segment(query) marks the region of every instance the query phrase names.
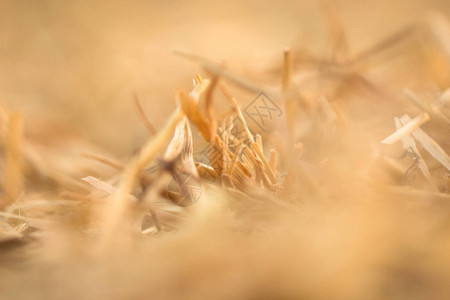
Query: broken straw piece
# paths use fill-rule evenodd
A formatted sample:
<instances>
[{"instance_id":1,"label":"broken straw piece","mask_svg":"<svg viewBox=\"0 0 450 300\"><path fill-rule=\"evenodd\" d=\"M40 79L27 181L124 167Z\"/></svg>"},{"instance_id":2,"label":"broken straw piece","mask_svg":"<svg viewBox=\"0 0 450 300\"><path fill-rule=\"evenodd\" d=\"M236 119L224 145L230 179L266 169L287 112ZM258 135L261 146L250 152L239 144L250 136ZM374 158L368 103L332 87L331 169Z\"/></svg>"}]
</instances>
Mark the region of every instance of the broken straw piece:
<instances>
[{"instance_id":1,"label":"broken straw piece","mask_svg":"<svg viewBox=\"0 0 450 300\"><path fill-rule=\"evenodd\" d=\"M275 149L271 149L269 159L269 164L273 172L275 173L276 169L277 159L277 151L276 153Z\"/></svg>"},{"instance_id":2,"label":"broken straw piece","mask_svg":"<svg viewBox=\"0 0 450 300\"><path fill-rule=\"evenodd\" d=\"M401 128L383 140L382 139L381 143L386 144L392 144L400 140L418 128L429 120L430 118L428 114L424 112L420 114L412 120L410 121Z\"/></svg>"},{"instance_id":3,"label":"broken straw piece","mask_svg":"<svg viewBox=\"0 0 450 300\"><path fill-rule=\"evenodd\" d=\"M412 154L416 156L418 166L421 170L426 179L432 184L432 178L428 168L419 151L414 140L411 136L412 135L407 135L401 140L403 144L403 148L407 151L411 152ZM395 118L395 122L396 128L397 130L401 128L404 124L408 122L403 122L397 118Z\"/></svg>"},{"instance_id":4,"label":"broken straw piece","mask_svg":"<svg viewBox=\"0 0 450 300\"><path fill-rule=\"evenodd\" d=\"M450 171L450 160L449 156L440 146L437 142L421 129L417 128L412 134L417 141L438 161L446 168ZM410 123L411 119L408 115L404 115L400 120Z\"/></svg>"},{"instance_id":5,"label":"broken straw piece","mask_svg":"<svg viewBox=\"0 0 450 300\"><path fill-rule=\"evenodd\" d=\"M419 98L410 90L405 88L403 91L408 97L416 106L430 115L430 117L435 119L436 120L446 123L447 125L450 124L450 120L440 111L439 107L433 106L435 105L430 105L425 103Z\"/></svg>"},{"instance_id":6,"label":"broken straw piece","mask_svg":"<svg viewBox=\"0 0 450 300\"><path fill-rule=\"evenodd\" d=\"M192 93L188 95L181 91L177 95L179 100L179 104L181 108L184 113L189 119L198 129L201 134L205 140L209 142L212 138L211 133L209 129L209 124L206 118L203 116L198 107L198 103L197 96L190 96Z\"/></svg>"},{"instance_id":7,"label":"broken straw piece","mask_svg":"<svg viewBox=\"0 0 450 300\"><path fill-rule=\"evenodd\" d=\"M92 176L88 176L84 178L81 179L84 181L88 183L93 187L98 190L103 191L109 194L112 194L116 192L117 188L116 188L109 184ZM131 195L127 195L129 200L137 202L138 200L135 196Z\"/></svg>"},{"instance_id":8,"label":"broken straw piece","mask_svg":"<svg viewBox=\"0 0 450 300\"><path fill-rule=\"evenodd\" d=\"M228 88L225 84L221 84L220 87L222 92L228 101L229 101L233 108L239 119L243 125L245 131L246 137L249 141L254 142L254 138L249 129L246 121L238 104L237 101L232 95Z\"/></svg>"},{"instance_id":9,"label":"broken straw piece","mask_svg":"<svg viewBox=\"0 0 450 300\"><path fill-rule=\"evenodd\" d=\"M237 75L225 69L222 65L207 58L182 50L173 50L174 54L189 60L199 63L202 68L209 73L215 76L222 77L231 81L236 85L241 87L249 91L257 93L264 91L266 94L273 95L278 92L274 89L268 89L248 80Z\"/></svg>"}]
</instances>

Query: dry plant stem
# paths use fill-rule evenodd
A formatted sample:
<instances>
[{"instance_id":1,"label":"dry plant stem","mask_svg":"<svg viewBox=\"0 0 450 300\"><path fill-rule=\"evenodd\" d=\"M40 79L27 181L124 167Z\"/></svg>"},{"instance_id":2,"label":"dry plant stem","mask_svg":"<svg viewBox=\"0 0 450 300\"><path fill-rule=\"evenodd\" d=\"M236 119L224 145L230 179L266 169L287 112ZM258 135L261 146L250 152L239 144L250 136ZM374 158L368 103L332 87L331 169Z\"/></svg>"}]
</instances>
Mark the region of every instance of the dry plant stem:
<instances>
[{"instance_id":1,"label":"dry plant stem","mask_svg":"<svg viewBox=\"0 0 450 300\"><path fill-rule=\"evenodd\" d=\"M256 133L255 140L258 146L261 150L262 153L263 151L263 143L261 135L257 134Z\"/></svg>"},{"instance_id":2,"label":"dry plant stem","mask_svg":"<svg viewBox=\"0 0 450 300\"><path fill-rule=\"evenodd\" d=\"M155 158L157 154L161 152L170 140L177 125L185 115L179 107L172 115L164 128L157 134L155 138L146 143L142 148L138 155L134 157L125 169L118 187L111 200L111 204L105 213L104 220L105 225L104 246L108 246L112 241L120 223L128 207L128 195L131 193L138 178L143 169Z\"/></svg>"},{"instance_id":3,"label":"dry plant stem","mask_svg":"<svg viewBox=\"0 0 450 300\"><path fill-rule=\"evenodd\" d=\"M425 123L430 119L429 115L424 112L420 114L415 118L406 124L400 129L395 132L383 140L382 139L381 143L386 144L392 144L400 140L418 128Z\"/></svg>"},{"instance_id":4,"label":"dry plant stem","mask_svg":"<svg viewBox=\"0 0 450 300\"><path fill-rule=\"evenodd\" d=\"M145 206L149 208L154 208L155 204L155 201L160 193L164 188L164 184L167 184L168 180L169 180L170 176L169 172L165 171L163 171L160 176L159 176L154 180L150 186L148 186L144 187L144 192L140 199ZM168 199L167 195L164 196Z\"/></svg>"},{"instance_id":5,"label":"dry plant stem","mask_svg":"<svg viewBox=\"0 0 450 300\"><path fill-rule=\"evenodd\" d=\"M147 129L153 136L156 135L156 131L154 128L154 127L146 116L139 101L138 97L136 93L133 93L134 103L135 108L138 115L140 119L144 125Z\"/></svg>"},{"instance_id":6,"label":"dry plant stem","mask_svg":"<svg viewBox=\"0 0 450 300\"><path fill-rule=\"evenodd\" d=\"M449 156L439 144L420 128L418 128L411 133L417 141L438 161L450 172L450 160ZM407 115L405 115L401 118L402 122L406 122L411 123L411 118Z\"/></svg>"},{"instance_id":7,"label":"dry plant stem","mask_svg":"<svg viewBox=\"0 0 450 300\"><path fill-rule=\"evenodd\" d=\"M230 126L229 130L224 130L222 133L222 140L221 157L223 164L223 169L222 176L228 169L230 156L231 154L232 157L232 154L228 147L229 143L229 137L231 129L231 127ZM230 155L227 154L230 152Z\"/></svg>"},{"instance_id":8,"label":"dry plant stem","mask_svg":"<svg viewBox=\"0 0 450 300\"><path fill-rule=\"evenodd\" d=\"M270 92L258 85L240 77L226 70L219 64L207 58L191 53L187 51L179 50L174 50L173 53L189 60L194 61L200 64L205 71L214 75L222 77L229 80L239 86L249 91L256 93L263 91L268 94L272 94Z\"/></svg>"},{"instance_id":9,"label":"dry plant stem","mask_svg":"<svg viewBox=\"0 0 450 300\"><path fill-rule=\"evenodd\" d=\"M162 226L161 225L157 214L154 209L150 208L149 207L149 211L154 223L158 233L159 232L162 230Z\"/></svg>"},{"instance_id":10,"label":"dry plant stem","mask_svg":"<svg viewBox=\"0 0 450 300\"><path fill-rule=\"evenodd\" d=\"M218 135L215 133L213 138L209 145L209 146L213 148L209 151L208 155L210 163L211 166L215 169L217 174L221 176L223 172L223 160L222 151L223 145L222 141Z\"/></svg>"},{"instance_id":11,"label":"dry plant stem","mask_svg":"<svg viewBox=\"0 0 450 300\"><path fill-rule=\"evenodd\" d=\"M349 50L348 42L344 27L338 14L338 8L335 2L334 4L329 4L324 7L326 18L327 27L329 35L329 39L331 43L331 51L332 61L337 62L345 60L348 58Z\"/></svg>"},{"instance_id":12,"label":"dry plant stem","mask_svg":"<svg viewBox=\"0 0 450 300\"><path fill-rule=\"evenodd\" d=\"M277 152L273 149L271 149L269 159L269 164L273 172L275 173L276 169L277 157Z\"/></svg>"},{"instance_id":13,"label":"dry plant stem","mask_svg":"<svg viewBox=\"0 0 450 300\"><path fill-rule=\"evenodd\" d=\"M69 199L76 200L84 202L86 201L95 202L95 199L89 196L75 192L67 191L62 191L59 195L59 197L65 199Z\"/></svg>"},{"instance_id":14,"label":"dry plant stem","mask_svg":"<svg viewBox=\"0 0 450 300\"><path fill-rule=\"evenodd\" d=\"M197 168L195 167L195 163L193 153L193 144L192 133L191 129L190 124L187 120L185 124L186 144L185 142L184 148L182 152L182 161L186 170L197 178L199 177L199 174Z\"/></svg>"},{"instance_id":15,"label":"dry plant stem","mask_svg":"<svg viewBox=\"0 0 450 300\"><path fill-rule=\"evenodd\" d=\"M229 165L227 172L229 176L232 176L233 172L234 169L236 164L240 157L245 147L246 146L241 144L238 149L235 155Z\"/></svg>"},{"instance_id":16,"label":"dry plant stem","mask_svg":"<svg viewBox=\"0 0 450 300\"><path fill-rule=\"evenodd\" d=\"M65 173L50 165L43 159L40 156L34 149L32 145L26 141L24 141L24 151L27 163L34 167L39 174L64 187L77 191L84 191L88 192L89 190L88 186L82 183L77 179L75 179Z\"/></svg>"},{"instance_id":17,"label":"dry plant stem","mask_svg":"<svg viewBox=\"0 0 450 300\"><path fill-rule=\"evenodd\" d=\"M262 91L263 91L268 94L273 94L272 91L265 88L240 77L226 70L219 66L203 65L202 66L205 70L214 74L222 77L229 80L236 85L242 88L251 92L258 93Z\"/></svg>"},{"instance_id":18,"label":"dry plant stem","mask_svg":"<svg viewBox=\"0 0 450 300\"><path fill-rule=\"evenodd\" d=\"M183 111L189 119L198 129L202 135L205 140L209 142L212 136L211 133L209 123L205 117L203 116L198 107L198 104L194 98L185 94L184 92L180 92L178 95L180 106Z\"/></svg>"},{"instance_id":19,"label":"dry plant stem","mask_svg":"<svg viewBox=\"0 0 450 300\"><path fill-rule=\"evenodd\" d=\"M416 163L417 163L423 174L428 181L434 189L434 186L432 178L428 168L419 151L416 146L416 144L413 138L409 135L407 135L402 139L403 147L405 150L415 156ZM403 122L399 119L395 117L395 121L396 129L399 130L403 125L407 123L408 122Z\"/></svg>"},{"instance_id":20,"label":"dry plant stem","mask_svg":"<svg viewBox=\"0 0 450 300\"><path fill-rule=\"evenodd\" d=\"M360 66L386 51L387 51L413 37L415 33L419 32L421 29L425 29L425 24L417 23L406 27L400 30L396 33L384 39L372 46L356 55L347 62L339 63L332 61L328 61L314 57L310 57L309 61L314 64L333 74L340 74L345 73ZM317 79L317 75L325 76L322 71L310 78L311 79ZM449 43L449 50L450 48L450 41Z\"/></svg>"},{"instance_id":21,"label":"dry plant stem","mask_svg":"<svg viewBox=\"0 0 450 300\"><path fill-rule=\"evenodd\" d=\"M260 159L263 164L265 172L268 176L272 184L275 184L277 180L277 179L273 171L262 152L257 143L252 143L251 146L252 150L256 153L257 157Z\"/></svg>"},{"instance_id":22,"label":"dry plant stem","mask_svg":"<svg viewBox=\"0 0 450 300\"><path fill-rule=\"evenodd\" d=\"M127 198L132 191L141 173L156 156L158 153L162 152L164 148L170 141L178 124L186 115L179 106L169 119L165 127L153 139L149 141L143 146L138 155L133 158L124 171L119 186L113 196L111 205L105 213L104 220L105 226L104 243L101 247L107 247L112 241L115 233L118 229L123 217L127 212L128 204ZM200 76L197 76L198 84L188 96L197 103L200 96L205 90L209 84L209 80L202 80ZM182 103L180 97L183 93L176 94L178 104Z\"/></svg>"},{"instance_id":23,"label":"dry plant stem","mask_svg":"<svg viewBox=\"0 0 450 300\"><path fill-rule=\"evenodd\" d=\"M445 123L446 125L450 125L450 121L442 112L437 109L432 109L434 108L427 105L420 99L411 91L408 89L404 89L404 92L408 97L416 106L430 115L430 117L438 121Z\"/></svg>"},{"instance_id":24,"label":"dry plant stem","mask_svg":"<svg viewBox=\"0 0 450 300\"><path fill-rule=\"evenodd\" d=\"M205 95L205 105L206 115L208 122L210 126L210 133L211 135L217 131L217 121L213 105L213 91L214 93L216 87L219 80L218 76L214 76L211 81L211 82L210 86Z\"/></svg>"},{"instance_id":25,"label":"dry plant stem","mask_svg":"<svg viewBox=\"0 0 450 300\"><path fill-rule=\"evenodd\" d=\"M164 161L173 161L180 157L182 152L186 146L187 141L186 132L186 124L188 121L186 117L183 117L177 124L172 138L167 146L163 156Z\"/></svg>"},{"instance_id":26,"label":"dry plant stem","mask_svg":"<svg viewBox=\"0 0 450 300\"><path fill-rule=\"evenodd\" d=\"M208 86L210 82L209 80L203 80L199 74L194 81L195 88L187 95L181 91L177 93L177 101L181 108L188 118L198 129L206 141L210 141L213 136L213 133L210 128L211 124L207 120L200 111L198 106L199 102L199 98L201 94L205 91Z\"/></svg>"},{"instance_id":27,"label":"dry plant stem","mask_svg":"<svg viewBox=\"0 0 450 300\"><path fill-rule=\"evenodd\" d=\"M253 163L248 156L247 152L250 151L249 153L251 153L251 157L253 158L253 152L252 154L250 150L247 151L246 149L250 149L245 145L243 152L245 155L242 156L242 162L240 161L237 162L238 164L242 169L248 176L252 180L255 176L256 175L254 171L254 165Z\"/></svg>"},{"instance_id":28,"label":"dry plant stem","mask_svg":"<svg viewBox=\"0 0 450 300\"><path fill-rule=\"evenodd\" d=\"M92 176L88 176L84 178L81 179L84 181L88 183L93 187L98 190L104 191L109 194L113 194L116 190L116 188L109 184Z\"/></svg>"},{"instance_id":29,"label":"dry plant stem","mask_svg":"<svg viewBox=\"0 0 450 300\"><path fill-rule=\"evenodd\" d=\"M220 85L221 90L225 96L230 102L235 111L235 112L242 123L244 127L247 139L252 142L254 142L254 139L251 133L245 120L241 110L238 105L236 100L231 94L231 93L227 87L223 84Z\"/></svg>"},{"instance_id":30,"label":"dry plant stem","mask_svg":"<svg viewBox=\"0 0 450 300\"><path fill-rule=\"evenodd\" d=\"M351 62L345 65L347 67L354 67L361 64L365 61L382 52L390 48L395 45L397 45L409 38L420 29L424 26L420 24L413 24L388 37L379 43L358 54Z\"/></svg>"},{"instance_id":31,"label":"dry plant stem","mask_svg":"<svg viewBox=\"0 0 450 300\"><path fill-rule=\"evenodd\" d=\"M238 160L236 162L236 167L234 168L236 171L235 173L242 178L248 179L252 177L252 173L250 167L246 167L250 165L249 164L243 165L245 164ZM245 159L247 158L245 156L241 156ZM245 148L245 146L242 150L243 153Z\"/></svg>"},{"instance_id":32,"label":"dry plant stem","mask_svg":"<svg viewBox=\"0 0 450 300\"><path fill-rule=\"evenodd\" d=\"M248 147L244 147L244 152L246 156L248 159L249 163L252 167L255 172L254 171L255 177L255 181L259 183L262 183L263 178L263 172L260 168L260 166L257 161L252 151Z\"/></svg>"},{"instance_id":33,"label":"dry plant stem","mask_svg":"<svg viewBox=\"0 0 450 300\"><path fill-rule=\"evenodd\" d=\"M117 189L113 186L108 183L98 179L92 176L88 176L84 178L81 179L84 181L88 183L93 187L98 190L103 191L109 194L113 194L115 193ZM133 202L138 202L138 199L133 195L128 195L127 199Z\"/></svg>"},{"instance_id":34,"label":"dry plant stem","mask_svg":"<svg viewBox=\"0 0 450 300\"><path fill-rule=\"evenodd\" d=\"M110 166L118 170L123 170L124 168L125 167L121 164L115 161L113 161L109 159L98 155L87 153L81 153L80 155L86 158L92 159L98 161L102 163Z\"/></svg>"},{"instance_id":35,"label":"dry plant stem","mask_svg":"<svg viewBox=\"0 0 450 300\"><path fill-rule=\"evenodd\" d=\"M3 187L7 196L7 202L3 204L5 205L12 203L18 199L23 190L23 155L22 150L23 144L22 139L23 131L22 116L18 113L10 113L8 120L8 125L6 137L5 150L6 154L5 173L6 175L4 180Z\"/></svg>"},{"instance_id":36,"label":"dry plant stem","mask_svg":"<svg viewBox=\"0 0 450 300\"><path fill-rule=\"evenodd\" d=\"M199 175L201 178L208 179L217 179L218 177L218 175L214 168L212 168L212 167L199 162L195 162L195 165L199 173Z\"/></svg>"}]
</instances>

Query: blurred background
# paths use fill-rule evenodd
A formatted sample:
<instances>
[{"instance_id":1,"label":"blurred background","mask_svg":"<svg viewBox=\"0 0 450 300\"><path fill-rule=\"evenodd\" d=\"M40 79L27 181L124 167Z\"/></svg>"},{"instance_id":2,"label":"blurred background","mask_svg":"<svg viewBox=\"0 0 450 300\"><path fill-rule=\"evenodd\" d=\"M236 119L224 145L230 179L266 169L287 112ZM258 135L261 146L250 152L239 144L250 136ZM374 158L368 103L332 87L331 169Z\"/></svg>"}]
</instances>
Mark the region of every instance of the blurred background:
<instances>
[{"instance_id":1,"label":"blurred background","mask_svg":"<svg viewBox=\"0 0 450 300\"><path fill-rule=\"evenodd\" d=\"M450 4L447 0L388 0L368 1L364 0L320 1L216 1L212 0L182 1L74 1L70 0L12 1L2 0L0 4L0 98L11 109L21 111L25 116L27 132L44 135L50 131L64 131L94 142L118 155L128 153L140 145L148 135L136 116L132 103L132 93L137 93L145 111L156 128L161 128L166 118L175 106L174 91L178 88L191 89L192 77L201 70L198 66L171 53L175 49L187 50L226 63L229 68L245 76L247 72L255 73L281 64L283 47L297 45L319 55L327 53L327 32L323 6L330 4L339 9L340 19L347 31L351 53L356 53L393 32L423 17L426 12L434 10L449 14ZM48 125L36 127L38 123Z\"/></svg>"}]
</instances>

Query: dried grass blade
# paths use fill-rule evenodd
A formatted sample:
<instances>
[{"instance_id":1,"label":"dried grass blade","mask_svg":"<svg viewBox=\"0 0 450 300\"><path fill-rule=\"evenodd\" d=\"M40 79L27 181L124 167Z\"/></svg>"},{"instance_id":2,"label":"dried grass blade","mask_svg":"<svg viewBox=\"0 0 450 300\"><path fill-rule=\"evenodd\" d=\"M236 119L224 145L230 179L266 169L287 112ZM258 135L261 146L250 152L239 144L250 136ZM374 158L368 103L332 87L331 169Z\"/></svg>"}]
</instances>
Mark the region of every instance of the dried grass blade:
<instances>
[{"instance_id":1,"label":"dried grass blade","mask_svg":"<svg viewBox=\"0 0 450 300\"><path fill-rule=\"evenodd\" d=\"M229 80L239 86L249 91L256 93L263 91L270 95L268 90L248 80L236 75L229 71L225 69L219 64L211 60L201 56L186 51L178 50L174 50L173 53L180 56L190 60L198 62L204 70L216 76L219 76Z\"/></svg>"},{"instance_id":2,"label":"dried grass blade","mask_svg":"<svg viewBox=\"0 0 450 300\"><path fill-rule=\"evenodd\" d=\"M429 120L429 116L427 113L423 112L406 124L400 129L396 131L392 134L383 140L382 139L381 143L386 144L392 144L400 140L406 136L411 133Z\"/></svg>"},{"instance_id":3,"label":"dried grass blade","mask_svg":"<svg viewBox=\"0 0 450 300\"><path fill-rule=\"evenodd\" d=\"M25 143L24 150L26 159L28 164L32 166L40 175L49 179L57 184L72 190L79 191L88 191L88 187L77 179L71 177L65 173L54 167L48 164L36 151L29 143Z\"/></svg>"},{"instance_id":4,"label":"dried grass blade","mask_svg":"<svg viewBox=\"0 0 450 300\"><path fill-rule=\"evenodd\" d=\"M94 188L98 190L103 191L109 194L111 194L115 193L117 189L113 186L99 179L92 176L88 176L84 178L81 179L84 181L88 183ZM133 195L128 195L128 197L127 198L131 201L136 202L139 200Z\"/></svg>"},{"instance_id":5,"label":"dried grass blade","mask_svg":"<svg viewBox=\"0 0 450 300\"><path fill-rule=\"evenodd\" d=\"M238 160L236 163L237 166L240 171L244 174L246 178L250 178L254 175L253 174L251 170L250 164L249 163L247 159L246 161L246 156L241 156L245 163L245 164L242 162Z\"/></svg>"},{"instance_id":6,"label":"dried grass blade","mask_svg":"<svg viewBox=\"0 0 450 300\"><path fill-rule=\"evenodd\" d=\"M219 80L218 76L214 76L211 81L211 82L210 86L205 95L205 103L206 117L209 123L210 135L211 137L217 130L217 120L215 116L215 113L213 105L213 91L214 93L216 87Z\"/></svg>"},{"instance_id":7,"label":"dried grass blade","mask_svg":"<svg viewBox=\"0 0 450 300\"><path fill-rule=\"evenodd\" d=\"M434 187L432 178L428 168L419 151L416 146L416 144L414 140L410 135L406 135L401 141L402 141L403 147L406 151L408 151L412 153L416 156L417 160L418 166L429 183ZM407 121L403 122L399 119L395 117L395 121L396 129L399 130L405 123L406 125Z\"/></svg>"},{"instance_id":8,"label":"dried grass blade","mask_svg":"<svg viewBox=\"0 0 450 300\"><path fill-rule=\"evenodd\" d=\"M223 147L223 143L219 136L215 133L213 140L209 145L210 149L209 154L210 165L216 170L217 174L222 175L222 174L224 170L223 168L224 164Z\"/></svg>"},{"instance_id":9,"label":"dried grass blade","mask_svg":"<svg viewBox=\"0 0 450 300\"><path fill-rule=\"evenodd\" d=\"M87 153L81 153L80 155L86 158L95 160L107 165L108 165L118 170L123 170L124 168L124 166L118 162L112 160L98 155Z\"/></svg>"},{"instance_id":10,"label":"dried grass blade","mask_svg":"<svg viewBox=\"0 0 450 300\"><path fill-rule=\"evenodd\" d=\"M101 250L112 242L115 233L124 215L128 209L127 197L131 193L138 178L143 169L154 159L157 154L161 152L170 140L173 133L178 123L184 116L184 114L182 110L178 108L169 119L165 127L157 134L155 138L147 142L142 148L138 155L134 157L125 169L122 175L122 179L117 190L113 195L110 207L105 211L104 220L105 227L104 240L101 245Z\"/></svg>"},{"instance_id":11,"label":"dried grass blade","mask_svg":"<svg viewBox=\"0 0 450 300\"><path fill-rule=\"evenodd\" d=\"M275 149L271 149L269 159L269 163L270 167L275 174L276 169L277 159L277 151L276 153Z\"/></svg>"},{"instance_id":12,"label":"dried grass blade","mask_svg":"<svg viewBox=\"0 0 450 300\"><path fill-rule=\"evenodd\" d=\"M237 162L241 156L242 153L245 147L246 146L241 144L235 154L231 162L230 163L227 171L228 175L230 175L231 176L235 168Z\"/></svg>"},{"instance_id":13,"label":"dried grass blade","mask_svg":"<svg viewBox=\"0 0 450 300\"><path fill-rule=\"evenodd\" d=\"M344 27L338 14L338 8L335 2L334 5L329 4L324 7L325 11L327 27L328 31L328 36L331 43L331 47L332 61L338 62L343 61L348 59L349 53L348 38Z\"/></svg>"},{"instance_id":14,"label":"dried grass blade","mask_svg":"<svg viewBox=\"0 0 450 300\"><path fill-rule=\"evenodd\" d=\"M347 66L350 67L358 65L371 58L385 51L394 46L398 45L403 42L410 38L421 28L420 24L414 24L404 28L396 33L384 39L380 42L359 53Z\"/></svg>"},{"instance_id":15,"label":"dried grass blade","mask_svg":"<svg viewBox=\"0 0 450 300\"><path fill-rule=\"evenodd\" d=\"M249 149L251 148L245 147L244 150L245 156L249 161L251 165L254 172L255 177L255 181L259 183L263 183L263 172L260 168L260 166L257 161L257 159L254 154L252 150Z\"/></svg>"},{"instance_id":16,"label":"dried grass blade","mask_svg":"<svg viewBox=\"0 0 450 300\"><path fill-rule=\"evenodd\" d=\"M167 161L171 161L175 159L180 156L181 153L185 146L186 140L186 133L185 128L187 120L188 119L184 116L178 124L177 124L175 129L174 134L167 147L163 157Z\"/></svg>"},{"instance_id":17,"label":"dried grass blade","mask_svg":"<svg viewBox=\"0 0 450 300\"><path fill-rule=\"evenodd\" d=\"M209 142L212 137L209 123L199 110L197 101L194 98L187 95L183 92L179 92L178 97L180 106L183 111L192 123L197 127L199 131L202 135L205 140Z\"/></svg>"},{"instance_id":18,"label":"dried grass blade","mask_svg":"<svg viewBox=\"0 0 450 300\"><path fill-rule=\"evenodd\" d=\"M198 84L196 84L193 90L189 93L189 97L193 99L195 102L195 104L198 104L199 99L202 93L206 92L205 91L208 87L210 83L210 80L206 79L204 79L199 75L197 75L196 78Z\"/></svg>"},{"instance_id":19,"label":"dried grass blade","mask_svg":"<svg viewBox=\"0 0 450 300\"><path fill-rule=\"evenodd\" d=\"M267 160L259 147L257 143L252 143L251 146L252 150L256 153L257 157L262 161L264 168L265 173L267 174L272 184L275 184L277 180L277 179L272 169L267 161Z\"/></svg>"},{"instance_id":20,"label":"dried grass blade","mask_svg":"<svg viewBox=\"0 0 450 300\"><path fill-rule=\"evenodd\" d=\"M135 108L139 118L141 119L141 121L147 129L153 136L156 135L156 131L154 127L146 116L140 103L138 97L136 93L133 93L134 103Z\"/></svg>"},{"instance_id":21,"label":"dried grass blade","mask_svg":"<svg viewBox=\"0 0 450 300\"><path fill-rule=\"evenodd\" d=\"M442 112L435 108L431 107L425 103L420 99L410 90L405 88L404 92L412 101L417 107L426 112L433 118L437 120L441 121L447 124L448 126L450 123L450 121Z\"/></svg>"},{"instance_id":22,"label":"dried grass blade","mask_svg":"<svg viewBox=\"0 0 450 300\"><path fill-rule=\"evenodd\" d=\"M261 149L261 152L263 152L263 143L261 135L257 134L256 133L255 140L255 141L260 149Z\"/></svg>"},{"instance_id":23,"label":"dried grass blade","mask_svg":"<svg viewBox=\"0 0 450 300\"><path fill-rule=\"evenodd\" d=\"M209 180L215 180L219 177L217 173L214 168L205 164L199 162L195 162L196 167L198 171L200 177Z\"/></svg>"},{"instance_id":24,"label":"dried grass blade","mask_svg":"<svg viewBox=\"0 0 450 300\"><path fill-rule=\"evenodd\" d=\"M428 151L430 155L434 157L438 161L446 168L450 171L450 160L449 156L437 142L421 129L417 128L412 134L417 141L424 147L424 149ZM411 118L408 115L405 115L400 119L410 123Z\"/></svg>"},{"instance_id":25,"label":"dried grass blade","mask_svg":"<svg viewBox=\"0 0 450 300\"><path fill-rule=\"evenodd\" d=\"M234 109L239 119L242 123L244 127L245 133L248 141L254 142L254 139L249 129L241 110L236 100L231 94L231 93L227 87L223 84L221 84L220 87L222 92L229 101Z\"/></svg>"},{"instance_id":26,"label":"dried grass blade","mask_svg":"<svg viewBox=\"0 0 450 300\"><path fill-rule=\"evenodd\" d=\"M185 124L185 144L183 149L181 158L184 166L188 172L198 178L199 176L198 171L195 165L193 154L193 144L191 127L189 122L187 121Z\"/></svg>"}]
</instances>

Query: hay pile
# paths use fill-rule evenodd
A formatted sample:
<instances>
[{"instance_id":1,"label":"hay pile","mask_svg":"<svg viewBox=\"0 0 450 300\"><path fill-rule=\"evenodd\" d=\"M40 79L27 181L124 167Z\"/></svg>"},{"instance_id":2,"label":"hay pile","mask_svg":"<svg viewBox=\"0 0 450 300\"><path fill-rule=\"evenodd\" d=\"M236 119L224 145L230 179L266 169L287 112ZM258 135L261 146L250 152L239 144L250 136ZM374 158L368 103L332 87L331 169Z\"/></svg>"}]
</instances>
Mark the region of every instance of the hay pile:
<instances>
[{"instance_id":1,"label":"hay pile","mask_svg":"<svg viewBox=\"0 0 450 300\"><path fill-rule=\"evenodd\" d=\"M396 33L357 55L350 55L344 32L330 12L330 56L325 58L294 48L285 50L281 59L255 81L238 75L221 64L192 53L177 51L178 55L200 64L204 77L196 75L191 92L180 90L175 93L176 109L168 118L164 127L155 129L136 97L137 115L149 132L150 139L126 159L119 160L105 150L54 129L45 136L24 132L22 115L3 106L0 115L1 168L0 254L2 298L73 299L246 299L250 298L343 299L445 299L450 293L450 161L449 156L450 76L450 27L443 17L436 15ZM238 98L243 93L254 95L254 101L244 106ZM77 176L87 170L92 173L83 179Z\"/></svg>"}]
</instances>

